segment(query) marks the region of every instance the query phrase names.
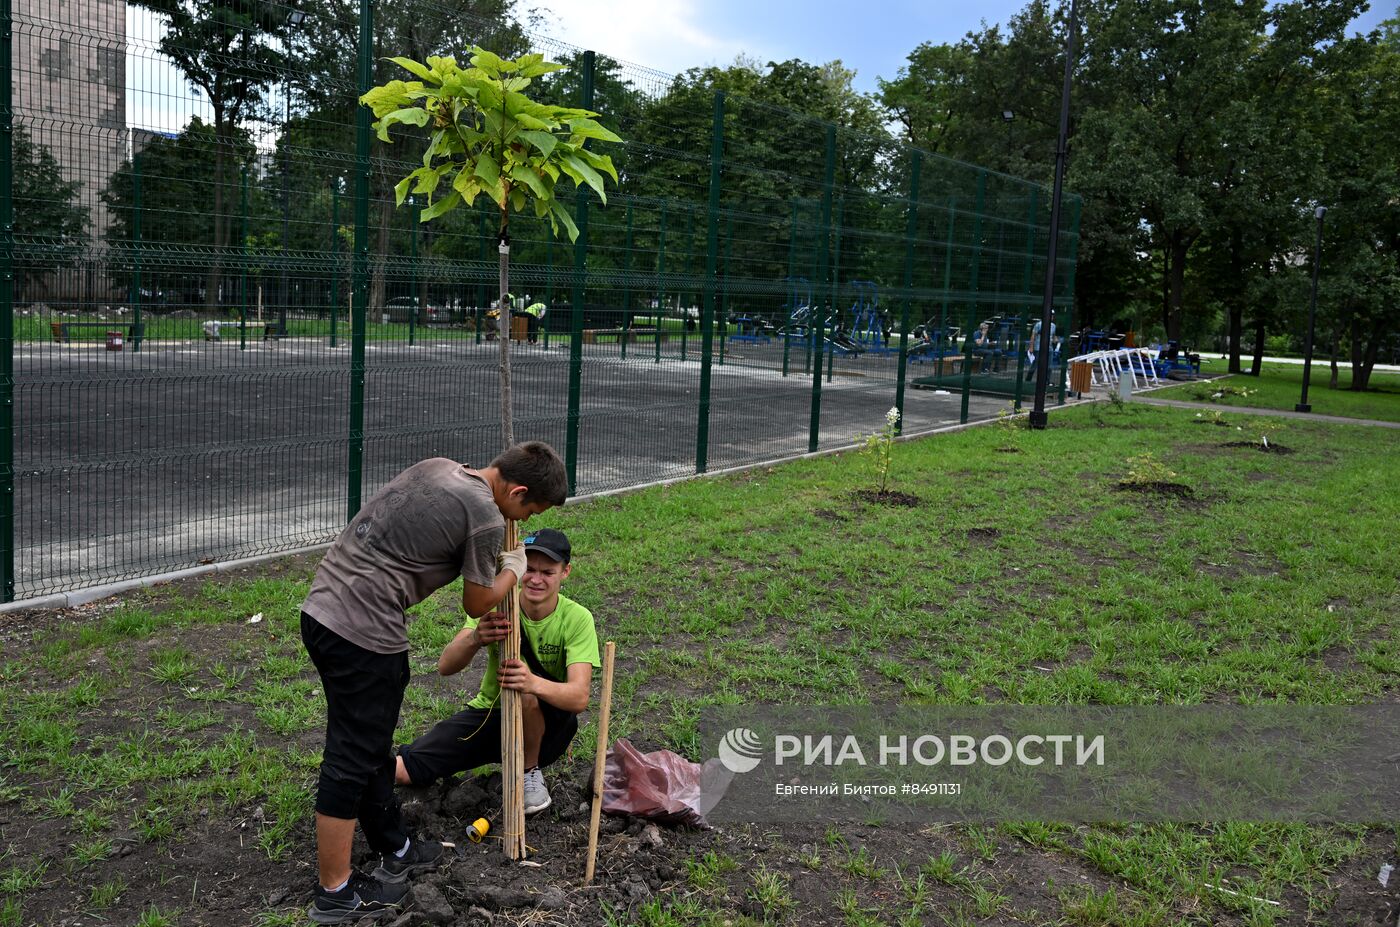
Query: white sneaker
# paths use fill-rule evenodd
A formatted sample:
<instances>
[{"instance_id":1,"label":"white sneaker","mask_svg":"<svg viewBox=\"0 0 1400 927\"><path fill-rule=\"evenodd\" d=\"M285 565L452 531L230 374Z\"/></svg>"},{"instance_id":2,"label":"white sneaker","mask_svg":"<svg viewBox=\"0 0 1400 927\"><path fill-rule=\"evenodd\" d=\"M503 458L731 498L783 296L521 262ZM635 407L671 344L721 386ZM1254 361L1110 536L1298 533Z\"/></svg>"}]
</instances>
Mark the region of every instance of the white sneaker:
<instances>
[{"instance_id":1,"label":"white sneaker","mask_svg":"<svg viewBox=\"0 0 1400 927\"><path fill-rule=\"evenodd\" d=\"M523 778L523 798L524 814L531 815L546 809L551 805L552 799L544 783L542 771L537 767L525 772Z\"/></svg>"}]
</instances>

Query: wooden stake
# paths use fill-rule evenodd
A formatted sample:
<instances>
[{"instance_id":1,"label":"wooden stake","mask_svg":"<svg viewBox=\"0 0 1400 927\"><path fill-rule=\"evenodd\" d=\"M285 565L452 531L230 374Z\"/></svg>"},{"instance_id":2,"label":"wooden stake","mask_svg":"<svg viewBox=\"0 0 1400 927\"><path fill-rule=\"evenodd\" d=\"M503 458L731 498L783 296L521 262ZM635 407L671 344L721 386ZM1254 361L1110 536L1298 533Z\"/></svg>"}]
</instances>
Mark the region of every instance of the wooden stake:
<instances>
[{"instance_id":1,"label":"wooden stake","mask_svg":"<svg viewBox=\"0 0 1400 927\"><path fill-rule=\"evenodd\" d=\"M603 781L608 738L608 733L615 654L615 642L609 641L605 644L602 672L602 689L600 697L599 720L593 782L593 795L589 833L588 852L585 875L585 884L590 883L594 875L603 790Z\"/></svg>"},{"instance_id":2,"label":"wooden stake","mask_svg":"<svg viewBox=\"0 0 1400 927\"><path fill-rule=\"evenodd\" d=\"M523 805L523 726L520 694L514 690L501 688L502 821L501 834L503 852L509 860L520 860L526 857L525 820ZM502 610L511 619L511 631L500 647L499 662L521 659L521 629L518 590L513 586L501 603ZM517 521L506 519L504 549L513 550L520 545Z\"/></svg>"}]
</instances>

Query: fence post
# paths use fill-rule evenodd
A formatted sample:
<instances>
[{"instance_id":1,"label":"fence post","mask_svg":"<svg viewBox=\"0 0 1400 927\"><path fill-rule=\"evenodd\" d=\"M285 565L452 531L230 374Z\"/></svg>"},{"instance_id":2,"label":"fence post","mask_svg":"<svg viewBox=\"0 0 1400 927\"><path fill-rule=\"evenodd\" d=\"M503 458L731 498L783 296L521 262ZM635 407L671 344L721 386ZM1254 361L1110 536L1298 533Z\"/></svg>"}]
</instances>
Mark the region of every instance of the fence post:
<instances>
[{"instance_id":1,"label":"fence post","mask_svg":"<svg viewBox=\"0 0 1400 927\"><path fill-rule=\"evenodd\" d=\"M971 306L975 307L980 278L981 242L983 213L985 206L986 179L987 175L986 170L979 170L977 177L971 268L968 291L972 299ZM971 382L971 367L973 359L971 328L976 322L970 308L964 363L963 387L961 401L960 422L965 424L969 417L969 409Z\"/></svg>"},{"instance_id":2,"label":"fence post","mask_svg":"<svg viewBox=\"0 0 1400 927\"><path fill-rule=\"evenodd\" d=\"M661 357L662 309L664 302L664 294L662 280L665 270L667 211L668 201L663 199L661 205L656 278L657 305L654 320L655 363L659 364Z\"/></svg>"},{"instance_id":3,"label":"fence post","mask_svg":"<svg viewBox=\"0 0 1400 927\"><path fill-rule=\"evenodd\" d=\"M844 195L836 204L836 214L834 224L830 231L833 241L833 256L831 262L829 275L831 279L830 302L834 319L833 334L839 329L843 313L839 304L839 284L841 273L841 263L842 235L844 220ZM827 343L827 364L826 383L832 383L834 374L834 357L835 339Z\"/></svg>"},{"instance_id":4,"label":"fence post","mask_svg":"<svg viewBox=\"0 0 1400 927\"><path fill-rule=\"evenodd\" d=\"M141 184L143 155L138 153L133 156L133 217L132 227L133 267L129 298L133 311L132 348L135 353L141 350L143 331L141 297L142 275L142 182Z\"/></svg>"},{"instance_id":5,"label":"fence post","mask_svg":"<svg viewBox=\"0 0 1400 927\"><path fill-rule=\"evenodd\" d=\"M420 277L418 265L419 208L415 197L410 197L411 248L410 259L411 278L410 283L410 290L413 295L409 316L408 345L415 346L416 319L420 311L425 311L420 292Z\"/></svg>"},{"instance_id":6,"label":"fence post","mask_svg":"<svg viewBox=\"0 0 1400 927\"><path fill-rule=\"evenodd\" d=\"M701 315L702 350L696 449L696 473L703 474L707 469L707 462L716 283L718 256L719 217L721 195L721 168L723 153L725 91L716 91L714 97L707 231L707 244Z\"/></svg>"},{"instance_id":7,"label":"fence post","mask_svg":"<svg viewBox=\"0 0 1400 927\"><path fill-rule=\"evenodd\" d=\"M784 319L779 329L783 339L783 352L782 377L788 376L791 337L788 328L788 322L796 308L797 291L797 283L795 277L795 266L798 216L798 201L794 197L789 233L789 249L788 278L789 290L792 303L787 309L788 319Z\"/></svg>"},{"instance_id":8,"label":"fence post","mask_svg":"<svg viewBox=\"0 0 1400 927\"><path fill-rule=\"evenodd\" d=\"M360 508L363 488L365 359L366 324L369 266L369 203L371 172L370 157L370 110L360 104L356 109L356 150L351 322L352 345L350 369L347 477L347 522L355 517ZM372 81L374 32L372 0L360 0L357 79L357 98L369 91Z\"/></svg>"},{"instance_id":9,"label":"fence post","mask_svg":"<svg viewBox=\"0 0 1400 927\"><path fill-rule=\"evenodd\" d=\"M240 196L240 254L241 258L240 289L240 321L239 325L240 343L240 350L246 350L247 344L248 276L249 255L248 250L248 172L246 164L241 169Z\"/></svg>"},{"instance_id":10,"label":"fence post","mask_svg":"<svg viewBox=\"0 0 1400 927\"><path fill-rule=\"evenodd\" d=\"M1077 250L1080 239L1079 230L1083 200L1075 200L1074 217L1070 226L1072 236L1068 250L1068 265L1066 284L1066 298L1064 316L1057 330L1061 333L1061 344L1067 346L1068 340L1064 333L1072 332L1075 323L1074 308L1074 298L1075 276L1077 268ZM1061 365L1059 377L1057 405L1063 405L1065 400L1067 369L1067 360L1062 349ZM1052 350L1047 359L1047 364L1053 355L1053 341Z\"/></svg>"},{"instance_id":11,"label":"fence post","mask_svg":"<svg viewBox=\"0 0 1400 927\"><path fill-rule=\"evenodd\" d=\"M833 194L835 158L835 125L827 125L825 142L825 161L820 230L822 238L819 256L818 286L825 286L829 272L832 198ZM826 317L824 312L817 312L814 318L814 349L813 380L809 426L809 452L815 452L818 448L820 420L822 361L822 346L821 341L824 337Z\"/></svg>"},{"instance_id":12,"label":"fence post","mask_svg":"<svg viewBox=\"0 0 1400 927\"><path fill-rule=\"evenodd\" d=\"M473 323L475 333L474 340L476 345L482 344L482 320L484 312L490 302L486 283L484 279L477 285L477 295ZM489 260L489 242L486 225L486 214L484 208L478 211L478 235L480 243L480 252L479 257L484 268Z\"/></svg>"},{"instance_id":13,"label":"fence post","mask_svg":"<svg viewBox=\"0 0 1400 927\"><path fill-rule=\"evenodd\" d=\"M340 176L335 176L332 181L331 269L330 341L329 346L333 348L337 347L338 308L339 292L339 218Z\"/></svg>"},{"instance_id":14,"label":"fence post","mask_svg":"<svg viewBox=\"0 0 1400 927\"><path fill-rule=\"evenodd\" d=\"M548 307L553 305L554 269L553 256L555 237L550 229L543 220L541 226L546 244L546 266L544 303ZM548 326L537 323L536 335L542 337L545 349L549 348L549 341ZM526 294L528 299L533 299L535 294ZM544 329L542 336L539 331L540 327Z\"/></svg>"},{"instance_id":15,"label":"fence post","mask_svg":"<svg viewBox=\"0 0 1400 927\"><path fill-rule=\"evenodd\" d=\"M566 466L570 495L576 494L580 414L582 357L582 340L588 243L588 201L584 186L579 186L576 195L575 223L578 229L575 245L573 286L571 300L571 328L566 448ZM583 59L582 109L589 110L593 108L595 53L591 50L586 50Z\"/></svg>"},{"instance_id":16,"label":"fence post","mask_svg":"<svg viewBox=\"0 0 1400 927\"><path fill-rule=\"evenodd\" d=\"M685 272L689 274L694 253L694 237L695 211L693 205L686 206L685 258L684 265ZM683 363L687 358L687 351L689 323L688 307L680 306L681 298L678 291L678 308L681 320L680 359Z\"/></svg>"},{"instance_id":17,"label":"fence post","mask_svg":"<svg viewBox=\"0 0 1400 927\"><path fill-rule=\"evenodd\" d=\"M5 602L13 601L15 596L14 567L14 510L15 488L14 455L13 299L14 295L13 176L12 153L13 131L12 90L12 0L0 0L0 597Z\"/></svg>"},{"instance_id":18,"label":"fence post","mask_svg":"<svg viewBox=\"0 0 1400 927\"><path fill-rule=\"evenodd\" d=\"M913 280L918 217L918 200L923 152L915 150L912 155L910 174L910 187L906 236L906 253L903 279L904 293L895 405L899 412L897 432L902 434L904 427L904 417L906 374L913 285Z\"/></svg>"},{"instance_id":19,"label":"fence post","mask_svg":"<svg viewBox=\"0 0 1400 927\"><path fill-rule=\"evenodd\" d=\"M633 204L629 202L626 209L626 234L624 252L624 279L622 333L620 340L620 358L625 359L632 312L632 299L633 281L631 275L634 240L634 211Z\"/></svg>"},{"instance_id":20,"label":"fence post","mask_svg":"<svg viewBox=\"0 0 1400 927\"><path fill-rule=\"evenodd\" d=\"M1037 210L1037 189L1032 186L1029 196L1029 207L1027 221L1027 250L1022 285L1023 291L1029 294L1032 281L1035 235L1035 225ZM1023 350L1018 352L1017 382L1014 391L1013 408L1017 413L1021 410L1023 391L1023 371L1022 362L1026 352Z\"/></svg>"},{"instance_id":21,"label":"fence post","mask_svg":"<svg viewBox=\"0 0 1400 927\"><path fill-rule=\"evenodd\" d=\"M728 338L728 328L730 313L730 257L733 234L733 214L726 215L724 246L724 279L719 316L719 363L722 367L725 362L726 346Z\"/></svg>"}]
</instances>

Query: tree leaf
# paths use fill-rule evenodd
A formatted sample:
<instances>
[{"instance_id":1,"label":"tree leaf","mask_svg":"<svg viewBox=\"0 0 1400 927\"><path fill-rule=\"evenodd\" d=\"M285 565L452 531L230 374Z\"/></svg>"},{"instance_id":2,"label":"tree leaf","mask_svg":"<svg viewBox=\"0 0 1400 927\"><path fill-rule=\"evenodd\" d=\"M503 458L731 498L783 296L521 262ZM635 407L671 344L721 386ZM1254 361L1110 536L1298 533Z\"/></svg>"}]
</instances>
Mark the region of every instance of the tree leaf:
<instances>
[{"instance_id":1,"label":"tree leaf","mask_svg":"<svg viewBox=\"0 0 1400 927\"><path fill-rule=\"evenodd\" d=\"M518 165L511 168L509 175L511 179L528 187L536 197L546 199L551 196L551 192L534 169L525 165Z\"/></svg>"},{"instance_id":2,"label":"tree leaf","mask_svg":"<svg viewBox=\"0 0 1400 927\"><path fill-rule=\"evenodd\" d=\"M397 183L394 188L396 206L401 206L406 198L409 188L414 178L412 174Z\"/></svg>"},{"instance_id":3,"label":"tree leaf","mask_svg":"<svg viewBox=\"0 0 1400 927\"><path fill-rule=\"evenodd\" d=\"M381 118L388 113L412 104L415 98L409 91L416 90L421 92L423 85L418 82L407 83L396 80L370 90L360 97L360 102L370 107L376 118Z\"/></svg>"},{"instance_id":4,"label":"tree leaf","mask_svg":"<svg viewBox=\"0 0 1400 927\"><path fill-rule=\"evenodd\" d=\"M402 123L422 127L426 126L430 117L426 110L420 107L409 107L388 113L375 124L378 136L382 141L391 142L389 131L391 126Z\"/></svg>"},{"instance_id":5,"label":"tree leaf","mask_svg":"<svg viewBox=\"0 0 1400 927\"><path fill-rule=\"evenodd\" d=\"M562 156L560 162L565 172L579 184L585 183L595 191L602 202L606 204L606 194L604 188L602 176L590 165L573 153Z\"/></svg>"},{"instance_id":6,"label":"tree leaf","mask_svg":"<svg viewBox=\"0 0 1400 927\"><path fill-rule=\"evenodd\" d=\"M462 204L462 199L455 189L443 197L438 199L428 206L420 215L420 222L426 222L436 218L454 209Z\"/></svg>"},{"instance_id":7,"label":"tree leaf","mask_svg":"<svg viewBox=\"0 0 1400 927\"><path fill-rule=\"evenodd\" d=\"M493 77L499 77L506 68L506 63L500 57L489 51L478 46L473 46L471 50L473 54L470 60L472 65Z\"/></svg>"},{"instance_id":8,"label":"tree leaf","mask_svg":"<svg viewBox=\"0 0 1400 927\"><path fill-rule=\"evenodd\" d=\"M579 157L587 162L596 169L610 175L617 184L618 176L610 156L604 155L582 148L577 148L574 153Z\"/></svg>"},{"instance_id":9,"label":"tree leaf","mask_svg":"<svg viewBox=\"0 0 1400 927\"><path fill-rule=\"evenodd\" d=\"M407 57L389 57L388 60L411 72L426 82L436 85L441 83L441 78L427 66Z\"/></svg>"},{"instance_id":10,"label":"tree leaf","mask_svg":"<svg viewBox=\"0 0 1400 927\"><path fill-rule=\"evenodd\" d=\"M556 148L558 140L552 133L543 131L522 131L519 136L535 147L540 153L542 158L547 160Z\"/></svg>"},{"instance_id":11,"label":"tree leaf","mask_svg":"<svg viewBox=\"0 0 1400 927\"><path fill-rule=\"evenodd\" d=\"M581 138L588 138L610 142L621 142L621 138L592 119L586 118L567 119L571 134Z\"/></svg>"},{"instance_id":12,"label":"tree leaf","mask_svg":"<svg viewBox=\"0 0 1400 927\"><path fill-rule=\"evenodd\" d=\"M552 199L550 203L551 223L557 232L556 220L564 225L571 241L576 241L578 234L578 229L572 217L557 199Z\"/></svg>"},{"instance_id":13,"label":"tree leaf","mask_svg":"<svg viewBox=\"0 0 1400 927\"><path fill-rule=\"evenodd\" d=\"M482 150L478 155L476 164L473 173L484 181L487 187L497 184L500 176L500 166L490 152Z\"/></svg>"},{"instance_id":14,"label":"tree leaf","mask_svg":"<svg viewBox=\"0 0 1400 927\"><path fill-rule=\"evenodd\" d=\"M465 170L458 172L453 182L453 188L468 206L472 205L478 195L482 192L482 188L476 176Z\"/></svg>"}]
</instances>

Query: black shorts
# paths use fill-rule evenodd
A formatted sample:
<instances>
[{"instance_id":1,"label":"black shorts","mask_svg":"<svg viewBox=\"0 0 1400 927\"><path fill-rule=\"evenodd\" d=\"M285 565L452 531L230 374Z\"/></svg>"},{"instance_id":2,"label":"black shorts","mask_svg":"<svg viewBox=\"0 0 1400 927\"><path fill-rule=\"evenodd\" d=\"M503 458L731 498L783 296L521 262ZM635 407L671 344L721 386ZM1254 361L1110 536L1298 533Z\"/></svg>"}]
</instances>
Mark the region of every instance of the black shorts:
<instances>
[{"instance_id":1,"label":"black shorts","mask_svg":"<svg viewBox=\"0 0 1400 927\"><path fill-rule=\"evenodd\" d=\"M407 652L380 655L344 639L303 612L300 623L303 642L321 678L327 709L326 743L320 771L315 809L321 814L340 819L359 819L372 847L378 851L402 847L403 838L393 788L393 735L410 673Z\"/></svg>"},{"instance_id":2,"label":"black shorts","mask_svg":"<svg viewBox=\"0 0 1400 927\"><path fill-rule=\"evenodd\" d=\"M425 785L454 774L501 761L500 708L491 709L467 708L440 722L410 744L398 749L407 773L414 785ZM540 699L539 704L545 724L540 750L539 765L548 767L562 756L578 730L577 716Z\"/></svg>"}]
</instances>

